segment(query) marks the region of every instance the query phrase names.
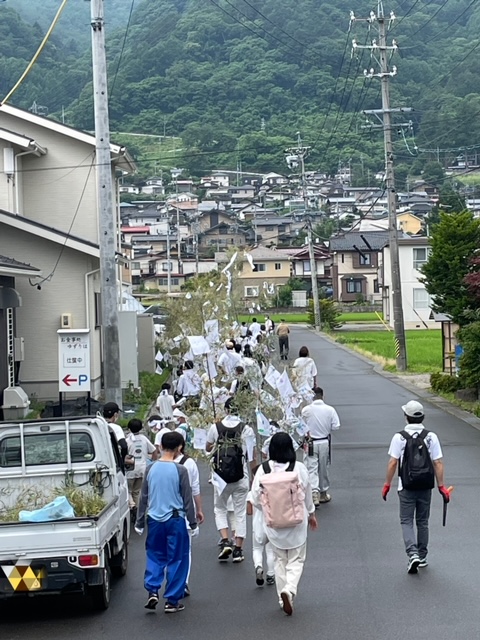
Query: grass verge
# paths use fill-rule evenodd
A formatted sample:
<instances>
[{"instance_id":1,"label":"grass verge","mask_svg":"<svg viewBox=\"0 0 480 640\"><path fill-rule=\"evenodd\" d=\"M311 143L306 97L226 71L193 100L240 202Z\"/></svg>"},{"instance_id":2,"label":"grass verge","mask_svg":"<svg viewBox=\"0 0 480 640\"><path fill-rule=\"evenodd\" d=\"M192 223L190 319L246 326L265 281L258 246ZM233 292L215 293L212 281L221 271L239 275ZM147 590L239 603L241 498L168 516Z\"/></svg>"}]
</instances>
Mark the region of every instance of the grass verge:
<instances>
[{"instance_id":1,"label":"grass verge","mask_svg":"<svg viewBox=\"0 0 480 640\"><path fill-rule=\"evenodd\" d=\"M442 370L442 355L441 330L415 331L417 330L406 331L408 373L430 373ZM395 360L394 333L386 331L377 331L367 332L360 331L358 332L343 332L332 336L334 340L349 347L379 363L388 371L396 371Z\"/></svg>"},{"instance_id":2,"label":"grass verge","mask_svg":"<svg viewBox=\"0 0 480 640\"><path fill-rule=\"evenodd\" d=\"M350 322L355 323L379 323L380 321L375 313L363 312L348 312L340 315L339 320L340 323L346 323ZM277 325L283 317L287 323L295 324L296 323L308 323L308 313L284 313L282 314L269 314L272 319ZM253 317L262 322L265 316L265 312L263 312L256 314L240 314L238 317L239 322L245 322L250 323Z\"/></svg>"}]
</instances>

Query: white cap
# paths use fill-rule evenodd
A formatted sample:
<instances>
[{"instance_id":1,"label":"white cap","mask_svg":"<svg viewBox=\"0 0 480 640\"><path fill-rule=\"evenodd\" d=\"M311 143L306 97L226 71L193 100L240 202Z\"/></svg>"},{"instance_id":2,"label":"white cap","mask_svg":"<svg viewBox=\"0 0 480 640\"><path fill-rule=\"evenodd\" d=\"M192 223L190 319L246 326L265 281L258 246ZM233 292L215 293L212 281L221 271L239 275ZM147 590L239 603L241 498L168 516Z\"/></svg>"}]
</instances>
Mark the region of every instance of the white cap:
<instances>
[{"instance_id":1,"label":"white cap","mask_svg":"<svg viewBox=\"0 0 480 640\"><path fill-rule=\"evenodd\" d=\"M419 417L424 416L424 409L422 404L415 400L411 400L406 404L402 406L402 411L403 409L404 414L410 417Z\"/></svg>"},{"instance_id":2,"label":"white cap","mask_svg":"<svg viewBox=\"0 0 480 640\"><path fill-rule=\"evenodd\" d=\"M173 417L175 418L179 418L181 417L187 420L187 418L186 414L185 414L177 408L173 410Z\"/></svg>"}]
</instances>

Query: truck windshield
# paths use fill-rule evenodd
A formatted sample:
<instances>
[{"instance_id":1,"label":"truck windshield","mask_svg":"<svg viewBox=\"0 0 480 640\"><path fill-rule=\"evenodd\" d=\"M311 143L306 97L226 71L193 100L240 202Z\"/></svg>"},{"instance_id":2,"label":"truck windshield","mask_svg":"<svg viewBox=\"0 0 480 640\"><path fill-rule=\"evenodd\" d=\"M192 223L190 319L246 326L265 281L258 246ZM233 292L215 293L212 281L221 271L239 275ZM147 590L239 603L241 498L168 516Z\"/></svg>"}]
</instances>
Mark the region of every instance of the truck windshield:
<instances>
[{"instance_id":1,"label":"truck windshield","mask_svg":"<svg viewBox=\"0 0 480 640\"><path fill-rule=\"evenodd\" d=\"M67 463L67 447L66 432L61 433L47 433L29 434L24 436L25 448L25 462L27 466L62 464ZM95 452L92 440L89 433L76 432L78 433L70 433L70 454L72 463L89 462L95 458ZM21 443L20 436L10 436L0 440L0 467L14 467L21 466Z\"/></svg>"}]
</instances>

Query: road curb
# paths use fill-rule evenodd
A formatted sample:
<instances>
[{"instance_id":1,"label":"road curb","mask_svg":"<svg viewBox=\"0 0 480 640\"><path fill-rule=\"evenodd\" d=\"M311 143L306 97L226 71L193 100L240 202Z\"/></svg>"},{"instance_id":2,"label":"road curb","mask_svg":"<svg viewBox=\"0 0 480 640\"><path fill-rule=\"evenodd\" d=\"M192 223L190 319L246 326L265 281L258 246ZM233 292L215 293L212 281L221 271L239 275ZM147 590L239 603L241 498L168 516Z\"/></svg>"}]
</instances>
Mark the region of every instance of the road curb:
<instances>
[{"instance_id":1,"label":"road curb","mask_svg":"<svg viewBox=\"0 0 480 640\"><path fill-rule=\"evenodd\" d=\"M480 419L471 413L453 404L447 400L425 389L421 389L400 375L386 371L377 363L366 356L357 352L345 345L337 342L324 332L317 332L312 327L311 331L337 347L355 356L364 362L373 365L373 371L381 376L390 380L419 397L425 399L430 403L468 424L474 428L480 431Z\"/></svg>"}]
</instances>

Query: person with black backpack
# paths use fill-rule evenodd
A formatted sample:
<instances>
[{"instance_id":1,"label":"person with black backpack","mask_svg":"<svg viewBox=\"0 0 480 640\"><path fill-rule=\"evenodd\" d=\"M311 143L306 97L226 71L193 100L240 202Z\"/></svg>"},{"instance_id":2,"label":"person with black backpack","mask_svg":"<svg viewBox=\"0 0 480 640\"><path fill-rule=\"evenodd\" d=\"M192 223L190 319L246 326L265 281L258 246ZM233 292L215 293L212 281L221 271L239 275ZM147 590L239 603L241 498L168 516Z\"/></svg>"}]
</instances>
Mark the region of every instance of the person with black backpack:
<instances>
[{"instance_id":1,"label":"person with black backpack","mask_svg":"<svg viewBox=\"0 0 480 640\"><path fill-rule=\"evenodd\" d=\"M407 570L409 574L416 574L419 568L428 567L427 557L429 536L429 519L432 490L436 482L445 504L450 501L450 491L444 486L444 470L442 449L437 435L423 427L424 415L424 408L418 401L412 400L402 406L407 424L406 428L393 436L388 453L390 457L387 467L386 479L382 491L382 496L385 501L398 466L398 492L400 503L400 519L405 547L408 558ZM414 519L416 524L416 533L414 526Z\"/></svg>"},{"instance_id":2,"label":"person with black backpack","mask_svg":"<svg viewBox=\"0 0 480 640\"><path fill-rule=\"evenodd\" d=\"M252 471L256 464L256 442L255 433L235 412L234 398L230 398L225 405L227 415L220 421L212 425L207 434L206 452L212 454L212 483L214 487L214 512L216 526L221 535L220 550L218 557L219 561L227 561L231 555L234 563L242 562L244 558L242 547L246 534L246 505L249 488L249 463ZM231 496L233 504L235 517L235 540L233 545L229 538L228 519L228 501Z\"/></svg>"}]
</instances>

